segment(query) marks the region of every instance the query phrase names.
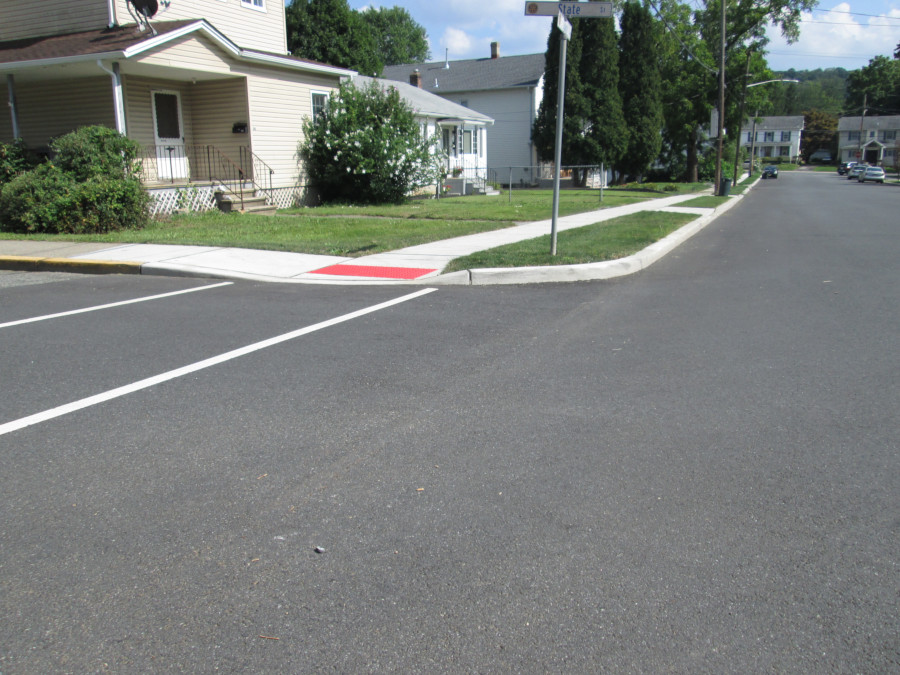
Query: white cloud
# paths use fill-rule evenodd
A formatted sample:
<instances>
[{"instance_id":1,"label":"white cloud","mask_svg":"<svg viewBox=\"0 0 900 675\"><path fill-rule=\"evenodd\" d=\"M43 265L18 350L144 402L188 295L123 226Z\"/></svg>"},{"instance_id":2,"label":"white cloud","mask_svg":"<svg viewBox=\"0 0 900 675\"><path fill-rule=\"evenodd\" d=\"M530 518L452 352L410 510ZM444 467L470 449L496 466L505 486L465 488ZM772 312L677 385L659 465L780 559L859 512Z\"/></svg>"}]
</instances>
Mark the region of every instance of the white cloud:
<instances>
[{"instance_id":1,"label":"white cloud","mask_svg":"<svg viewBox=\"0 0 900 675\"><path fill-rule=\"evenodd\" d=\"M770 39L768 60L772 69L781 70L789 68L806 69L841 67L851 70L864 66L876 55L892 56L900 34L900 8L893 8L880 16L863 16L851 13L867 6L857 3L855 11L849 2L843 2L832 6L820 6L819 9L836 10L827 12L803 13L800 37L797 43L788 45L777 29L770 27L768 33ZM862 13L874 13L870 10Z\"/></svg>"},{"instance_id":2,"label":"white cloud","mask_svg":"<svg viewBox=\"0 0 900 675\"><path fill-rule=\"evenodd\" d=\"M468 55L473 48L472 39L465 31L452 27L447 27L439 41L440 46L449 50L455 60L462 57L459 55Z\"/></svg>"}]
</instances>

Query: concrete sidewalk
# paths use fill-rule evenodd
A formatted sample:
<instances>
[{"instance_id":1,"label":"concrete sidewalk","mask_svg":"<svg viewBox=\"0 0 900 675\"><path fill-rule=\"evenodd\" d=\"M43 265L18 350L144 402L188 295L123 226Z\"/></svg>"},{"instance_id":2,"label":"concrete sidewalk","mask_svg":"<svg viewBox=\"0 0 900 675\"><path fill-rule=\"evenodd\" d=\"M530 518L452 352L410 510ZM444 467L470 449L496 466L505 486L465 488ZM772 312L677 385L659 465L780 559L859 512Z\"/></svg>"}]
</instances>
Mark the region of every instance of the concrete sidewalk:
<instances>
[{"instance_id":1,"label":"concrete sidewalk","mask_svg":"<svg viewBox=\"0 0 900 675\"><path fill-rule=\"evenodd\" d=\"M697 219L639 253L620 260L582 265L462 271L445 275L440 273L452 259L476 252L549 234L551 227L549 219L363 257L353 258L234 248L145 244L101 244L8 240L0 240L0 269L169 275L276 282L334 284L455 284L466 285L532 283L610 278L643 269L702 228L718 215L734 205L742 196L736 195L716 209L678 207L681 203L709 193L705 192L661 198L624 206L598 210L558 218L558 231L580 227L641 211L666 211L697 214Z\"/></svg>"}]
</instances>

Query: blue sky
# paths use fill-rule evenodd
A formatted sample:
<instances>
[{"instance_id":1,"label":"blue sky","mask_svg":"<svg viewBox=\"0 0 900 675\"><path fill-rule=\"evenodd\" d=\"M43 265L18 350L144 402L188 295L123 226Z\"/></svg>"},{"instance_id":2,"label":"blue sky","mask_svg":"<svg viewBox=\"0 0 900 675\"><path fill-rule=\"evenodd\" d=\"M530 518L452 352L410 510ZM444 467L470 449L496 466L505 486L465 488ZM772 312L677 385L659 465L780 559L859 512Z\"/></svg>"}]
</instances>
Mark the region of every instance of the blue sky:
<instances>
[{"instance_id":1,"label":"blue sky","mask_svg":"<svg viewBox=\"0 0 900 675\"><path fill-rule=\"evenodd\" d=\"M500 42L501 56L544 52L552 19L545 17L525 17L524 12L525 0L349 0L350 7L358 10L369 6L404 7L428 33L433 61L443 59L447 49L451 60L489 57L491 41ZM876 55L891 56L900 39L900 0L821 0L818 9L804 16L799 42L788 46L776 31L770 31L769 62L774 70L842 67L851 70L864 66Z\"/></svg>"}]
</instances>

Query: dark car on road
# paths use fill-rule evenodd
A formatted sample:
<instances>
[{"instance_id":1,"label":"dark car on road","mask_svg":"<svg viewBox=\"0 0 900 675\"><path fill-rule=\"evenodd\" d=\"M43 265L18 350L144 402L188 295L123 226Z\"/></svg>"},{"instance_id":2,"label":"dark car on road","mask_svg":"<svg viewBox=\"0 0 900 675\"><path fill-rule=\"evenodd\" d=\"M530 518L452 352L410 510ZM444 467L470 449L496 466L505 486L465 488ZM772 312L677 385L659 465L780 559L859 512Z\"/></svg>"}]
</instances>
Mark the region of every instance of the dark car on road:
<instances>
[{"instance_id":1,"label":"dark car on road","mask_svg":"<svg viewBox=\"0 0 900 675\"><path fill-rule=\"evenodd\" d=\"M762 179L773 178L778 179L778 170L777 166L773 165L769 165L764 167L762 174Z\"/></svg>"},{"instance_id":2,"label":"dark car on road","mask_svg":"<svg viewBox=\"0 0 900 675\"><path fill-rule=\"evenodd\" d=\"M851 161L847 162L842 162L838 167L837 171L839 175L845 175L856 165L856 161Z\"/></svg>"}]
</instances>

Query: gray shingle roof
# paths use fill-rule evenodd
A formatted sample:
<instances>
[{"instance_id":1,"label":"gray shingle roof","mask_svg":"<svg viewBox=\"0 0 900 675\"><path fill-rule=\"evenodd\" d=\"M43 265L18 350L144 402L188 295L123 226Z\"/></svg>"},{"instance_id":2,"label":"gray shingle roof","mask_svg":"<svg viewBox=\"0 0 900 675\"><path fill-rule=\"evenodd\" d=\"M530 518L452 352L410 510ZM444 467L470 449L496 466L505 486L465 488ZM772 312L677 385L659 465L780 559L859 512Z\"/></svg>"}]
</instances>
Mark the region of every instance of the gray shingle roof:
<instances>
[{"instance_id":1,"label":"gray shingle roof","mask_svg":"<svg viewBox=\"0 0 900 675\"><path fill-rule=\"evenodd\" d=\"M356 87L364 87L374 82L383 88L388 86L395 87L400 95L417 114L427 117L442 119L458 119L486 125L493 124L493 118L452 102L404 82L363 76L357 76L351 81Z\"/></svg>"},{"instance_id":2,"label":"gray shingle roof","mask_svg":"<svg viewBox=\"0 0 900 675\"><path fill-rule=\"evenodd\" d=\"M449 68L445 68L445 61L421 64L407 64L385 67L381 78L409 83L411 72L418 69L422 76L422 85L424 90L437 94L456 92L503 89L535 86L545 72L545 54L529 54L531 55L508 56L495 59L488 58L454 61L449 62Z\"/></svg>"},{"instance_id":3,"label":"gray shingle roof","mask_svg":"<svg viewBox=\"0 0 900 675\"><path fill-rule=\"evenodd\" d=\"M804 127L804 116L770 116L757 118L756 131L778 130L802 130ZM752 126L752 118L742 124L742 130L747 131L751 130Z\"/></svg>"},{"instance_id":4,"label":"gray shingle roof","mask_svg":"<svg viewBox=\"0 0 900 675\"><path fill-rule=\"evenodd\" d=\"M866 116L863 120L863 130L900 130L900 115L892 115L890 116ZM853 117L840 117L838 125L838 131L858 131L860 127L861 116Z\"/></svg>"}]
</instances>

